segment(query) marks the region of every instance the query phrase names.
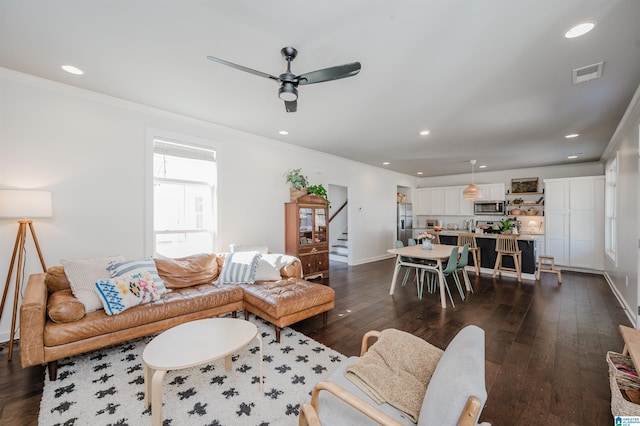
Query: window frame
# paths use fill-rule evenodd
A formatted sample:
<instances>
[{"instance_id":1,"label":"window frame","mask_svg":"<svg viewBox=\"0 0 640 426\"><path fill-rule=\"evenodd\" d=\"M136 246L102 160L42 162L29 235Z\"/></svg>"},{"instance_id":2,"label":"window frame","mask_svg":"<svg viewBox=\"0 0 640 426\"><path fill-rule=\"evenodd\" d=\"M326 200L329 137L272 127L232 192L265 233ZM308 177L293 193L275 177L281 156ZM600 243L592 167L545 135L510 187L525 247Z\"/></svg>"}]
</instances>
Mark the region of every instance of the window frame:
<instances>
[{"instance_id":1,"label":"window frame","mask_svg":"<svg viewBox=\"0 0 640 426\"><path fill-rule=\"evenodd\" d=\"M147 256L156 256L156 232L154 228L154 184L155 180L154 173L154 140L161 140L189 146L196 148L211 150L215 152L217 169L219 172L219 158L220 147L214 141L154 128L148 128L146 133L145 156L145 178L146 182L145 201L145 236L144 251ZM212 185L212 216L211 221L212 243L211 252L215 252L217 246L218 234L218 202L217 197L219 190L218 184L219 180L219 173L217 172L215 181ZM180 232L189 233L193 231L189 229L181 229ZM170 178L160 178L169 182L173 179ZM166 231L160 231L157 233L166 233Z\"/></svg>"},{"instance_id":2,"label":"window frame","mask_svg":"<svg viewBox=\"0 0 640 426\"><path fill-rule=\"evenodd\" d=\"M616 155L605 167L605 233L605 256L617 267L618 239L618 214L619 208L618 204L619 198L619 165L618 152Z\"/></svg>"}]
</instances>

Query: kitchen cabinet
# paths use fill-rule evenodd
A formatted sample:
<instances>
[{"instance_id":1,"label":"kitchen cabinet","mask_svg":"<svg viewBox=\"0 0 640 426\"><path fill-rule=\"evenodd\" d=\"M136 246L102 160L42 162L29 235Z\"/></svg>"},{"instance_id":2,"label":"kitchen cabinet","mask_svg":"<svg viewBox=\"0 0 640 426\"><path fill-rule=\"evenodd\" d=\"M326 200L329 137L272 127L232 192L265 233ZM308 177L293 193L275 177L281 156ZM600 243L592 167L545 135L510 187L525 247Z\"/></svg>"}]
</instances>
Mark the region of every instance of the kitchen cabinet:
<instances>
[{"instance_id":1,"label":"kitchen cabinet","mask_svg":"<svg viewBox=\"0 0 640 426\"><path fill-rule=\"evenodd\" d=\"M473 204L475 200L467 200L463 198L463 191L467 185L462 186L439 187L433 188L420 188L416 190L416 215L443 216L472 216L474 213ZM492 197L484 199L499 200L504 200L505 196L504 192L505 185L502 183L498 184L490 184L480 185L483 189L485 196Z\"/></svg>"},{"instance_id":2,"label":"kitchen cabinet","mask_svg":"<svg viewBox=\"0 0 640 426\"><path fill-rule=\"evenodd\" d=\"M600 270L604 269L604 176L556 179L545 180L545 244L546 254L554 256L556 264L571 267Z\"/></svg>"},{"instance_id":3,"label":"kitchen cabinet","mask_svg":"<svg viewBox=\"0 0 640 426\"><path fill-rule=\"evenodd\" d=\"M303 278L320 276L324 278L329 275L328 216L328 209L326 200L320 197L312 195L307 195L300 198L294 203L285 203L285 253L299 258L302 265Z\"/></svg>"},{"instance_id":4,"label":"kitchen cabinet","mask_svg":"<svg viewBox=\"0 0 640 426\"><path fill-rule=\"evenodd\" d=\"M478 185L481 189L483 193L481 200L498 201L498 200L505 201L505 183L495 183L493 184L480 184Z\"/></svg>"}]
</instances>

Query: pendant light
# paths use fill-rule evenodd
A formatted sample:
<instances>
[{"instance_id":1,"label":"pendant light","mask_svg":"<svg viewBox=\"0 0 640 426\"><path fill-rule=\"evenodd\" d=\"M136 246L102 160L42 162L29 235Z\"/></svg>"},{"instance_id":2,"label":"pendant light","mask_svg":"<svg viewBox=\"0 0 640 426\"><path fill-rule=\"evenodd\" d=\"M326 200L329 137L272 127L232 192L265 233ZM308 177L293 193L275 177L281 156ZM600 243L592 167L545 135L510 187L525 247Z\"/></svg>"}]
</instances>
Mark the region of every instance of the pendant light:
<instances>
[{"instance_id":1,"label":"pendant light","mask_svg":"<svg viewBox=\"0 0 640 426\"><path fill-rule=\"evenodd\" d=\"M474 176L474 168L477 160L470 160L472 168L472 183L468 187L463 190L463 199L481 199L483 196L482 191L479 187L475 185Z\"/></svg>"}]
</instances>

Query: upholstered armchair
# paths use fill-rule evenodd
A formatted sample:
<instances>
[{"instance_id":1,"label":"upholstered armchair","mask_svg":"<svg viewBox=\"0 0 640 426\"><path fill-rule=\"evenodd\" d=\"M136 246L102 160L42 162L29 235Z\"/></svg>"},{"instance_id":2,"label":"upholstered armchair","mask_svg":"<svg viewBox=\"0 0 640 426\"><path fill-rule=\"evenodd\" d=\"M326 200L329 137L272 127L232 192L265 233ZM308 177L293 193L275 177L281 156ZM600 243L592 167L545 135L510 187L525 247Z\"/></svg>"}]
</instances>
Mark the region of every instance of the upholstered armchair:
<instances>
[{"instance_id":1,"label":"upholstered armchair","mask_svg":"<svg viewBox=\"0 0 640 426\"><path fill-rule=\"evenodd\" d=\"M299 420L300 426L309 425L355 425L378 424L394 426L403 425L426 425L441 426L452 425L467 426L476 425L487 397L485 382L485 350L484 331L476 326L471 325L462 329L450 343L437 362L427 386L417 419L413 419L404 412L386 402L379 404L360 388L345 376L345 372L365 354L369 347L369 339L380 336L381 332L375 331L368 332L363 338L360 357L351 357L326 380L318 383L313 390L310 404L302 404Z\"/></svg>"}]
</instances>

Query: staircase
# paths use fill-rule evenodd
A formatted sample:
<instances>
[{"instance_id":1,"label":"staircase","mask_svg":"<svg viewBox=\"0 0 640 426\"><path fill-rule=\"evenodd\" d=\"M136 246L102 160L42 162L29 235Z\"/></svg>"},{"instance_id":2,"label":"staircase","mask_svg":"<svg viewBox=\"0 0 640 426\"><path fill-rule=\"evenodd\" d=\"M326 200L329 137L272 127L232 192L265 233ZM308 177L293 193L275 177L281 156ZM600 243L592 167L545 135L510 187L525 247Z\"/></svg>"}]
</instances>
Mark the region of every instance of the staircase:
<instances>
[{"instance_id":1,"label":"staircase","mask_svg":"<svg viewBox=\"0 0 640 426\"><path fill-rule=\"evenodd\" d=\"M346 263L348 262L348 232L343 232L340 238L337 239L337 244L332 245L330 252L330 260Z\"/></svg>"}]
</instances>

